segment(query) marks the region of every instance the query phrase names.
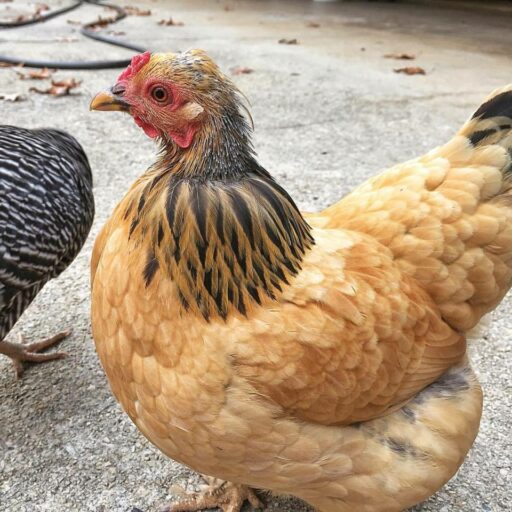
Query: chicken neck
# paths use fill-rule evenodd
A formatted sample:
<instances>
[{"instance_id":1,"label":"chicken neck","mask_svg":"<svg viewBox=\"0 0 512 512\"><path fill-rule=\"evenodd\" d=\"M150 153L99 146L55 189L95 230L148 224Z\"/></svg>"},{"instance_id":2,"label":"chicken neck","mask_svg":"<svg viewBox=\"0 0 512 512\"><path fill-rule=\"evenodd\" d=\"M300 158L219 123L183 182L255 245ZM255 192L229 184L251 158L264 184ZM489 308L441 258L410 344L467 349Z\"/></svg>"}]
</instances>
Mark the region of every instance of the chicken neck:
<instances>
[{"instance_id":1,"label":"chicken neck","mask_svg":"<svg viewBox=\"0 0 512 512\"><path fill-rule=\"evenodd\" d=\"M275 298L277 293L299 272L304 254L313 244L309 226L288 194L256 160L251 143L249 126L237 108L226 107L222 115L211 118L197 134L192 145L184 150L170 140L162 140L162 150L156 163L139 181L124 216L131 217L130 236L137 240L136 231L148 240L144 277L148 287L156 275L168 276L174 281L182 308L208 318L218 315L224 318L233 310L245 315L252 306Z\"/></svg>"}]
</instances>

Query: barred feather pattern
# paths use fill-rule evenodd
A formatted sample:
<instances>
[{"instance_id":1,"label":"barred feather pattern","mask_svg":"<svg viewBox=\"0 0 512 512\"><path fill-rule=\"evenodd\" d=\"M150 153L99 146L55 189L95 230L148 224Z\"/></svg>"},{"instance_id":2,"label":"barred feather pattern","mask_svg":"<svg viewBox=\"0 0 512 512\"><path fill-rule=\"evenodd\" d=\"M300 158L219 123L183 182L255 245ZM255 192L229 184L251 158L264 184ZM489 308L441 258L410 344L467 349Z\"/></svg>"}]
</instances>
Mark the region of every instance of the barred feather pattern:
<instances>
[{"instance_id":1,"label":"barred feather pattern","mask_svg":"<svg viewBox=\"0 0 512 512\"><path fill-rule=\"evenodd\" d=\"M56 130L28 130L11 126L0 126L0 341L5 337L18 319L44 285L52 278L58 276L74 259L83 245L91 227L94 214L94 203L92 191L92 176L87 157L78 142L67 133Z\"/></svg>"}]
</instances>

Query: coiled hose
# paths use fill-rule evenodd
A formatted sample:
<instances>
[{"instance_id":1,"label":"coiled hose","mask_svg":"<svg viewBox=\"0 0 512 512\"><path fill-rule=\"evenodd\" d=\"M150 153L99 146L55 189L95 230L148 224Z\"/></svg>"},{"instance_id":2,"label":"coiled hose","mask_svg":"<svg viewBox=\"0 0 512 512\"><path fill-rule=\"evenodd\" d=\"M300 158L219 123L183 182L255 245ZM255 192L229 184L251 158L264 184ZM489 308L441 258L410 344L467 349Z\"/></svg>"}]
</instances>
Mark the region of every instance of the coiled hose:
<instances>
[{"instance_id":1,"label":"coiled hose","mask_svg":"<svg viewBox=\"0 0 512 512\"><path fill-rule=\"evenodd\" d=\"M44 68L42 67L73 70L89 70L119 68L127 67L130 63L130 59L90 61L57 61L35 60L19 58L0 54L0 62L3 62L15 65L23 65L27 67ZM18 21L8 22L0 22L0 29L10 29L47 21L51 19L69 12L85 4L90 4L103 7L107 7L115 11L115 16L109 25L124 19L127 15L124 9L118 6L104 2L101 0L78 0L72 4L45 14L31 18ZM93 21L81 26L80 33L88 38L108 44L132 50L138 53L143 53L147 49L127 42L123 42L113 37L99 34L92 28L97 22Z\"/></svg>"}]
</instances>

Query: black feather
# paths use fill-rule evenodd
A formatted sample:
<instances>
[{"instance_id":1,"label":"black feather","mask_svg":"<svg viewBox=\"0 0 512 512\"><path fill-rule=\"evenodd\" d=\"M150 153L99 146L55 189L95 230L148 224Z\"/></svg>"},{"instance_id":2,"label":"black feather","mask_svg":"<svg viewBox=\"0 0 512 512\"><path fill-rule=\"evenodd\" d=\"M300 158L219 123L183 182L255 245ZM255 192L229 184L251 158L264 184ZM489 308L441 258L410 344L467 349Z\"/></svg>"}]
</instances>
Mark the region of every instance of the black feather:
<instances>
[{"instance_id":1,"label":"black feather","mask_svg":"<svg viewBox=\"0 0 512 512\"><path fill-rule=\"evenodd\" d=\"M155 274L159 267L159 261L155 258L155 254L151 251L148 255L146 264L143 273L143 275L146 287L150 284L153 279Z\"/></svg>"},{"instance_id":2,"label":"black feather","mask_svg":"<svg viewBox=\"0 0 512 512\"><path fill-rule=\"evenodd\" d=\"M230 195L232 209L236 216L237 220L248 239L252 249L254 250L255 244L253 229L253 222L251 212L245 200L242 195L234 191Z\"/></svg>"},{"instance_id":3,"label":"black feather","mask_svg":"<svg viewBox=\"0 0 512 512\"><path fill-rule=\"evenodd\" d=\"M486 102L480 106L478 110L474 114L472 118L487 119L495 117L507 117L512 118L512 91L506 91L491 98Z\"/></svg>"},{"instance_id":4,"label":"black feather","mask_svg":"<svg viewBox=\"0 0 512 512\"><path fill-rule=\"evenodd\" d=\"M494 134L498 131L497 130L493 128L494 129L489 129L477 131L472 133L469 137L470 142L474 145L476 145L484 139L489 136Z\"/></svg>"}]
</instances>

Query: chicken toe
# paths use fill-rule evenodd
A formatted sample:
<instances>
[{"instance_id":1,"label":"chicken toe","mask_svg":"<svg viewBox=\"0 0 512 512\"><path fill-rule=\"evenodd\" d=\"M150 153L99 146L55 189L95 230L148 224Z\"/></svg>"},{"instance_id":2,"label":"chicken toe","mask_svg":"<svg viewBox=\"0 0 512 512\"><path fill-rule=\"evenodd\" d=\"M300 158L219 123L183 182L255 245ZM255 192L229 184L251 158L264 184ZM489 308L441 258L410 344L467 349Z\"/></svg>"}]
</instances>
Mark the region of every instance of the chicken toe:
<instances>
[{"instance_id":1,"label":"chicken toe","mask_svg":"<svg viewBox=\"0 0 512 512\"><path fill-rule=\"evenodd\" d=\"M240 512L245 501L249 501L250 505L255 509L262 508L263 504L256 494L254 490L244 485L240 485L225 481L206 477L209 484L205 491L189 495L167 508L165 512L194 512L206 509L219 508L224 512Z\"/></svg>"},{"instance_id":2,"label":"chicken toe","mask_svg":"<svg viewBox=\"0 0 512 512\"><path fill-rule=\"evenodd\" d=\"M41 354L40 352L60 342L70 334L72 330L66 330L46 339L29 344L22 344L23 336L19 335L20 343L9 342L4 340L0 342L0 353L12 359L17 379L22 378L24 371L23 362L39 363L64 358L68 355L63 352L57 352Z\"/></svg>"}]
</instances>

